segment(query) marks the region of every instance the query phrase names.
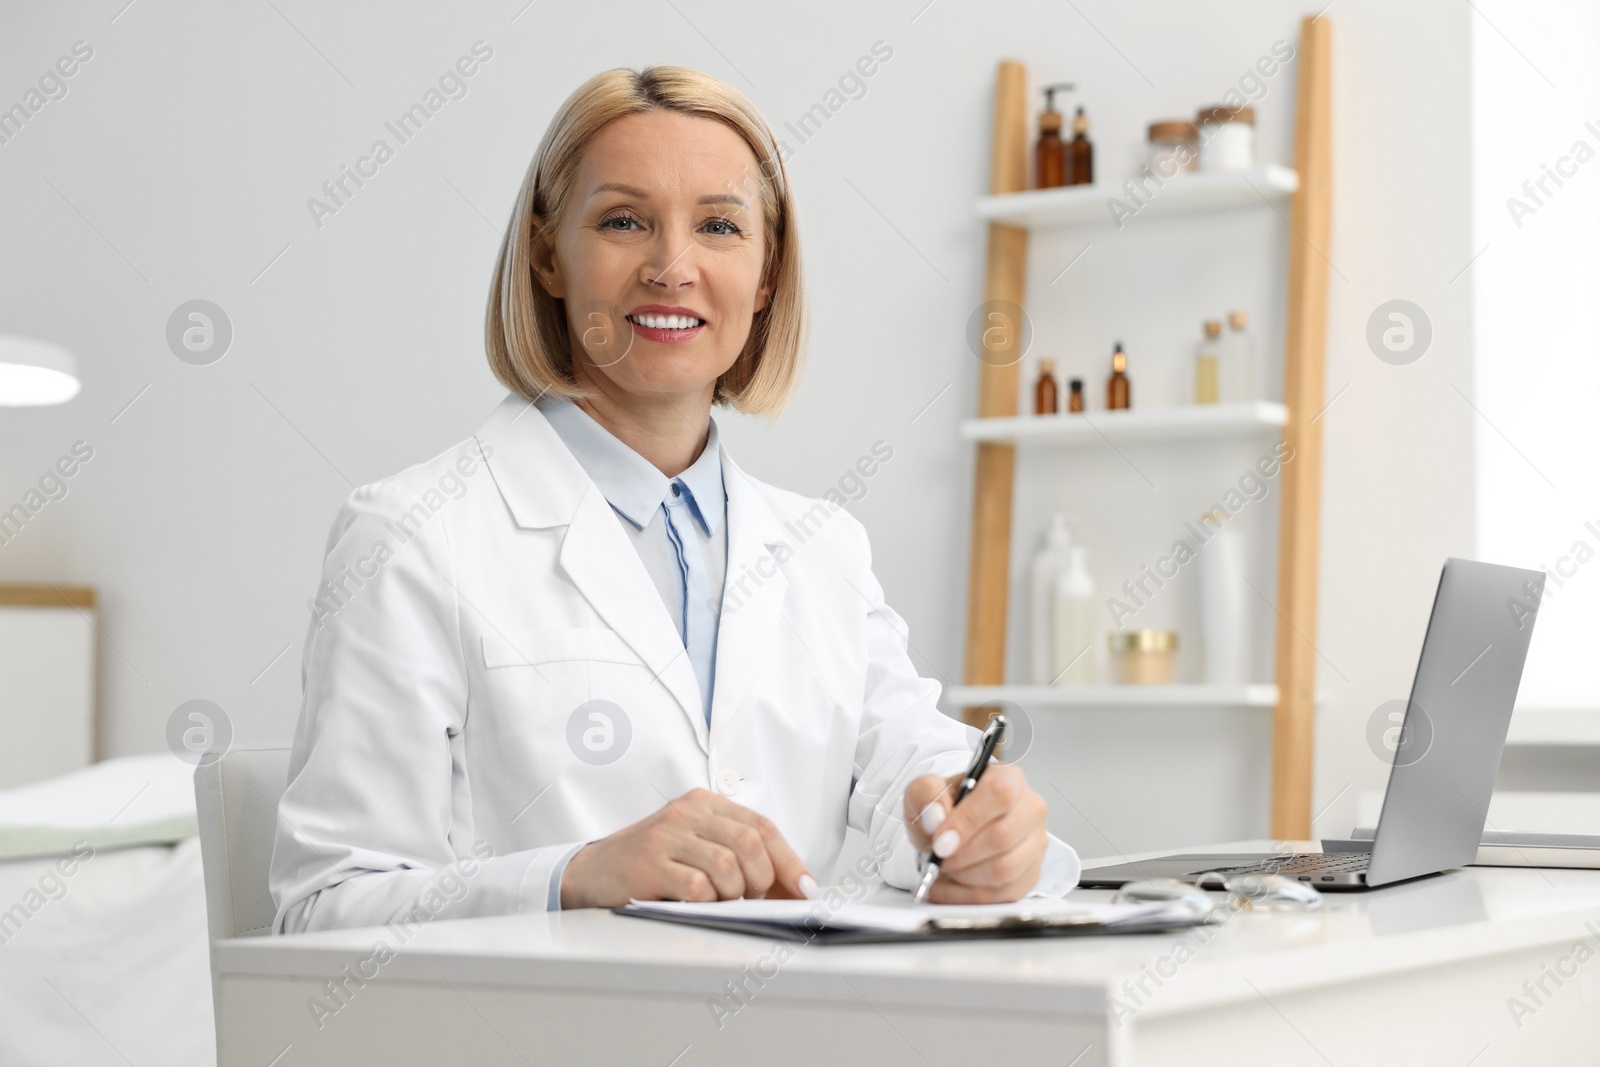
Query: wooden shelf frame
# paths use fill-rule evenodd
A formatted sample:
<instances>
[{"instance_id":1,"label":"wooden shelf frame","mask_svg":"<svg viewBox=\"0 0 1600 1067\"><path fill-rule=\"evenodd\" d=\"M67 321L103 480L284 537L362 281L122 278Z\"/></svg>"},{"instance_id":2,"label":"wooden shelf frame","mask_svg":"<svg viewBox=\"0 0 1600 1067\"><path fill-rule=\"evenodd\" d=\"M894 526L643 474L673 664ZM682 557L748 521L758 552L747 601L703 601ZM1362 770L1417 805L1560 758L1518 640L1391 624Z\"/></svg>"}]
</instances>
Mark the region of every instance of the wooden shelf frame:
<instances>
[{"instance_id":1,"label":"wooden shelf frame","mask_svg":"<svg viewBox=\"0 0 1600 1067\"><path fill-rule=\"evenodd\" d=\"M11 607L67 607L92 609L96 607L96 592L94 587L45 583L20 583L0 582L0 606Z\"/></svg>"},{"instance_id":2,"label":"wooden shelf frame","mask_svg":"<svg viewBox=\"0 0 1600 1067\"><path fill-rule=\"evenodd\" d=\"M1322 453L1320 428L1314 421L1323 404L1331 207L1331 26L1327 19L1312 15L1301 23L1290 223L1282 434L1295 459L1281 468L1275 655L1276 700L1272 712L1271 836L1282 839L1310 838L1315 703L1316 637ZM1022 63L1006 59L999 64L994 102L990 194L979 206L988 224L984 297L989 329L983 334L986 350L979 374L978 418L966 424L1017 418L1021 324L1012 320L1025 301L1029 225L1088 220L1100 191L1027 191L1027 72ZM1016 443L1020 434L977 434L969 567L964 678L968 686L1004 686ZM1228 206L1247 186L1215 178L1198 186L1168 188L1164 214L1203 206ZM964 706L963 719L980 726L994 710L979 703Z\"/></svg>"}]
</instances>

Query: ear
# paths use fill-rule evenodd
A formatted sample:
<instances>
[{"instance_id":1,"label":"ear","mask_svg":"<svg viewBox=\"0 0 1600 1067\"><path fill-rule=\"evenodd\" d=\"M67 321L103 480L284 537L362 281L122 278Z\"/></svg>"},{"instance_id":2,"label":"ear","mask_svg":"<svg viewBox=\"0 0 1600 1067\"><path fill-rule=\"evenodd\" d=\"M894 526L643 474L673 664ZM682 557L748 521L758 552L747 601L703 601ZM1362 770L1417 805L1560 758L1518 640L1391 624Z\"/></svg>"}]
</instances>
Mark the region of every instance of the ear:
<instances>
[{"instance_id":1,"label":"ear","mask_svg":"<svg viewBox=\"0 0 1600 1067\"><path fill-rule=\"evenodd\" d=\"M540 234L543 227L542 220L535 216L530 237L529 260L535 280L550 296L558 299L565 297L565 283L560 267L555 258L554 251Z\"/></svg>"},{"instance_id":2,"label":"ear","mask_svg":"<svg viewBox=\"0 0 1600 1067\"><path fill-rule=\"evenodd\" d=\"M761 312L769 303L775 288L774 279L769 277L763 281L762 285L758 288L755 298L753 312Z\"/></svg>"}]
</instances>

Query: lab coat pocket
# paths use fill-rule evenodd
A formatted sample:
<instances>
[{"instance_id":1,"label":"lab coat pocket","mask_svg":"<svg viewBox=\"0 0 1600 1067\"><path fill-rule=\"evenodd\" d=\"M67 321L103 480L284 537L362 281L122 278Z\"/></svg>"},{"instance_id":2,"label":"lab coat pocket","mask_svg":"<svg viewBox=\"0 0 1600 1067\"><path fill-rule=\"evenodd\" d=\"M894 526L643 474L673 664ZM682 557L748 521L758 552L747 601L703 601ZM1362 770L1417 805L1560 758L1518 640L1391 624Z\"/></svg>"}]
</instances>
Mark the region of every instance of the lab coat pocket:
<instances>
[{"instance_id":1,"label":"lab coat pocket","mask_svg":"<svg viewBox=\"0 0 1600 1067\"><path fill-rule=\"evenodd\" d=\"M651 677L649 669L622 637L610 629L577 627L495 631L481 636L485 696L495 720L513 724L512 733L523 732L528 741L556 752L561 747L552 743L572 730L582 731L592 712L598 711L621 723L635 714L640 692Z\"/></svg>"},{"instance_id":2,"label":"lab coat pocket","mask_svg":"<svg viewBox=\"0 0 1600 1067\"><path fill-rule=\"evenodd\" d=\"M636 665L642 662L629 645L612 629L598 628L555 628L503 631L482 635L483 666L490 669L519 666L531 666L569 661L588 661Z\"/></svg>"}]
</instances>

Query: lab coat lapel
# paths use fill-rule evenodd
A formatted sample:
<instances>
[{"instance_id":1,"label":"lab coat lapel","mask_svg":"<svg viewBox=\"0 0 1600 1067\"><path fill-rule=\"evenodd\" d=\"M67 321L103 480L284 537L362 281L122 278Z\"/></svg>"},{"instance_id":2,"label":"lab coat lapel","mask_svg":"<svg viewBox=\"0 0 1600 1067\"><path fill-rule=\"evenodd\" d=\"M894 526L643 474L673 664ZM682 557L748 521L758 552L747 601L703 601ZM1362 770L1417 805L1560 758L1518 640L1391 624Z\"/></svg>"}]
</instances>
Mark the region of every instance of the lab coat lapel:
<instances>
[{"instance_id":1,"label":"lab coat lapel","mask_svg":"<svg viewBox=\"0 0 1600 1067\"><path fill-rule=\"evenodd\" d=\"M775 643L788 584L782 566L791 550L784 539L784 531L756 484L723 451L723 472L727 496L728 555L718 632L711 729L721 732L737 713L761 673Z\"/></svg>"},{"instance_id":2,"label":"lab coat lapel","mask_svg":"<svg viewBox=\"0 0 1600 1067\"><path fill-rule=\"evenodd\" d=\"M709 752L708 735L698 683L687 652L651 578L609 504L539 410L523 398L510 393L476 435L485 446L486 463L518 527L538 529L566 526L559 553L560 565L598 614L635 652L681 707L703 752Z\"/></svg>"},{"instance_id":3,"label":"lab coat lapel","mask_svg":"<svg viewBox=\"0 0 1600 1067\"><path fill-rule=\"evenodd\" d=\"M708 735L700 691L690 659L656 587L618 518L600 491L591 482L566 532L559 555L562 567L604 620L635 650L657 679L669 690L688 719L702 750L709 753Z\"/></svg>"}]
</instances>

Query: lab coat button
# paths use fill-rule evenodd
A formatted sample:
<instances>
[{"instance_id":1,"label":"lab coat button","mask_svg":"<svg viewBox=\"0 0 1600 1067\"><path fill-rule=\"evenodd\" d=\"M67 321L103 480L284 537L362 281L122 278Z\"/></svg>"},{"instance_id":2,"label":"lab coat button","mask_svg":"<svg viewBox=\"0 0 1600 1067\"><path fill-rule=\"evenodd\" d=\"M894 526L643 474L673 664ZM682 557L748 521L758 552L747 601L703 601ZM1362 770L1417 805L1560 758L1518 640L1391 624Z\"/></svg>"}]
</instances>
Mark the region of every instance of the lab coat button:
<instances>
[{"instance_id":1,"label":"lab coat button","mask_svg":"<svg viewBox=\"0 0 1600 1067\"><path fill-rule=\"evenodd\" d=\"M715 786L718 792L726 796L735 796L740 791L740 777L733 771L725 769L718 772L715 777Z\"/></svg>"}]
</instances>

